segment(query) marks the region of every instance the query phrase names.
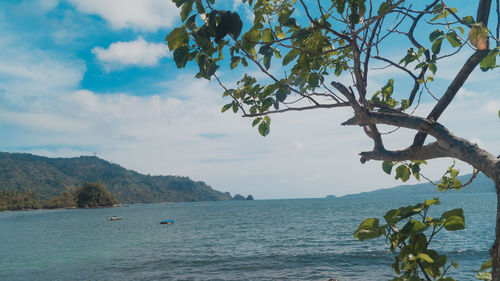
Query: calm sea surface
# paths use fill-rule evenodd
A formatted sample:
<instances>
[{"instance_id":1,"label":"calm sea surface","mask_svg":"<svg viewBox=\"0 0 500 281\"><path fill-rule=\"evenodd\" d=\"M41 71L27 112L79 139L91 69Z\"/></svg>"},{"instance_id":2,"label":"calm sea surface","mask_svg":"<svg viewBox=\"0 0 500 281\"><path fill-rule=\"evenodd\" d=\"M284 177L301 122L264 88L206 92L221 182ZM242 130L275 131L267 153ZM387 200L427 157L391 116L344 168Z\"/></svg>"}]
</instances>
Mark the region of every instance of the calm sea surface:
<instances>
[{"instance_id":1,"label":"calm sea surface","mask_svg":"<svg viewBox=\"0 0 500 281\"><path fill-rule=\"evenodd\" d=\"M393 277L390 266L393 260L382 238L361 242L353 239L353 233L363 219L369 217L381 217L388 209L419 202L427 196L412 197L365 199L354 198L328 199L273 200L159 204L136 204L121 208L0 212L0 280L264 280L326 280L330 278L341 280L387 280ZM462 207L466 215L466 230L438 236L434 248L442 251L461 265L449 275L459 280L474 280L475 271L489 258L488 251L494 238L495 195L491 194L442 194L442 204L436 208L435 217L445 210ZM159 225L160 220L175 219L175 225ZM112 215L121 216L124 220L106 221Z\"/></svg>"}]
</instances>

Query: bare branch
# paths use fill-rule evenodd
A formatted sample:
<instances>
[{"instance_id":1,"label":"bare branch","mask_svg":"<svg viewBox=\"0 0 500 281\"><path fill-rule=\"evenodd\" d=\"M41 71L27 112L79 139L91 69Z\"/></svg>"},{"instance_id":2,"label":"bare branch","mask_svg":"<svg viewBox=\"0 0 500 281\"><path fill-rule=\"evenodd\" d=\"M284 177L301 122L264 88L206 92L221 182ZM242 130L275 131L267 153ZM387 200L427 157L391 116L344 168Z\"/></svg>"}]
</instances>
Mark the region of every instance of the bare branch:
<instances>
[{"instance_id":1,"label":"bare branch","mask_svg":"<svg viewBox=\"0 0 500 281\"><path fill-rule=\"evenodd\" d=\"M470 179L465 183L457 187L445 187L441 189L448 189L446 190L453 189L460 189L472 183L479 173L479 170L478 170L474 168ZM435 186L439 185L436 183L435 183L427 177L422 174L420 174L420 176L427 180L430 183Z\"/></svg>"},{"instance_id":2,"label":"bare branch","mask_svg":"<svg viewBox=\"0 0 500 281\"><path fill-rule=\"evenodd\" d=\"M261 113L249 114L244 113L243 117L253 117L264 116L264 115L280 113L292 111L302 111L315 109L326 108L348 107L351 105L348 103L336 103L334 104L321 104L309 106L294 108L285 108L285 109L269 111Z\"/></svg>"},{"instance_id":3,"label":"bare branch","mask_svg":"<svg viewBox=\"0 0 500 281\"><path fill-rule=\"evenodd\" d=\"M390 64L391 65L405 72L411 76L414 80L416 80L418 79L411 71L404 67L388 59L377 55L378 56L373 56L374 59L380 60Z\"/></svg>"},{"instance_id":4,"label":"bare branch","mask_svg":"<svg viewBox=\"0 0 500 281\"><path fill-rule=\"evenodd\" d=\"M221 87L225 90L225 92L229 94L233 100L237 102L238 106L242 111L245 115L246 113L244 107L240 104L234 96L234 95L229 92L228 90L215 73L213 75L216 79Z\"/></svg>"}]
</instances>

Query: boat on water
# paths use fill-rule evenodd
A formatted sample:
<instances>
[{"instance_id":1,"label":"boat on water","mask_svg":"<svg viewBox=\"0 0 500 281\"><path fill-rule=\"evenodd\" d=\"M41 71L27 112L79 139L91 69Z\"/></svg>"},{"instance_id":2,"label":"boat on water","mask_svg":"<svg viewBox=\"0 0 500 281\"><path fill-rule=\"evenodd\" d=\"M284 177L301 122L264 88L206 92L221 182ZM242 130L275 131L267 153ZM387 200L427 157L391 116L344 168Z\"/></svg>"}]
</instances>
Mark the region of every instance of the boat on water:
<instances>
[{"instance_id":1,"label":"boat on water","mask_svg":"<svg viewBox=\"0 0 500 281\"><path fill-rule=\"evenodd\" d=\"M108 220L109 221L121 220L122 218L123 217L115 216L111 216L113 217L109 217Z\"/></svg>"},{"instance_id":2,"label":"boat on water","mask_svg":"<svg viewBox=\"0 0 500 281\"><path fill-rule=\"evenodd\" d=\"M164 220L159 222L161 223L159 224L173 224L174 222L174 220Z\"/></svg>"}]
</instances>

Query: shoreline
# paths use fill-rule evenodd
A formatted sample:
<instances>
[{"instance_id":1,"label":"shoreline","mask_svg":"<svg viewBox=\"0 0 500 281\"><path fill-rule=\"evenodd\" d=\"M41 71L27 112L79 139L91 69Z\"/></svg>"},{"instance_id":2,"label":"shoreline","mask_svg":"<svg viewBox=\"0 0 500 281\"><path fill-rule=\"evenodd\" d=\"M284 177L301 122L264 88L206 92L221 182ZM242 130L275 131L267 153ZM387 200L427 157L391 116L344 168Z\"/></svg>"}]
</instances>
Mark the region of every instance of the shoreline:
<instances>
[{"instance_id":1,"label":"shoreline","mask_svg":"<svg viewBox=\"0 0 500 281\"><path fill-rule=\"evenodd\" d=\"M26 211L45 210L62 210L81 209L92 209L111 208L122 207L122 204L115 204L112 206L107 206L87 207L70 207L50 208L39 208L21 209L17 209L9 210L11 209L0 210L0 212L9 212Z\"/></svg>"}]
</instances>

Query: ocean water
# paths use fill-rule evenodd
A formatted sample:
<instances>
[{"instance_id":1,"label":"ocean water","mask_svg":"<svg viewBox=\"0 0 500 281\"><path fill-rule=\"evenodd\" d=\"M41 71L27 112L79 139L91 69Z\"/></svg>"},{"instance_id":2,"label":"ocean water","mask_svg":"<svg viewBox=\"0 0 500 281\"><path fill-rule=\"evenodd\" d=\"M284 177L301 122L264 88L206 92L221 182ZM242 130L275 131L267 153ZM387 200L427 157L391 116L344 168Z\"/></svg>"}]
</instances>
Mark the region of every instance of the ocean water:
<instances>
[{"instance_id":1,"label":"ocean water","mask_svg":"<svg viewBox=\"0 0 500 281\"><path fill-rule=\"evenodd\" d=\"M341 280L388 280L394 277L390 266L394 258L388 251L383 238L361 242L353 239L353 233L361 221L368 217L382 217L388 209L419 202L428 197L419 195L415 197L365 199L353 198L239 201L186 203L133 204L128 207L95 209L17 211L0 213L0 280L327 280L332 277ZM448 194L441 195L442 204L434 208L436 217L446 210L462 207L466 215L466 230L437 235L433 248L444 252L461 266L457 269L451 269L449 275L459 280L474 280L475 271L489 258L488 251L494 238L495 196L491 194ZM159 225L162 219L175 219L175 224ZM113 215L124 217L118 221L106 221Z\"/></svg>"}]
</instances>

